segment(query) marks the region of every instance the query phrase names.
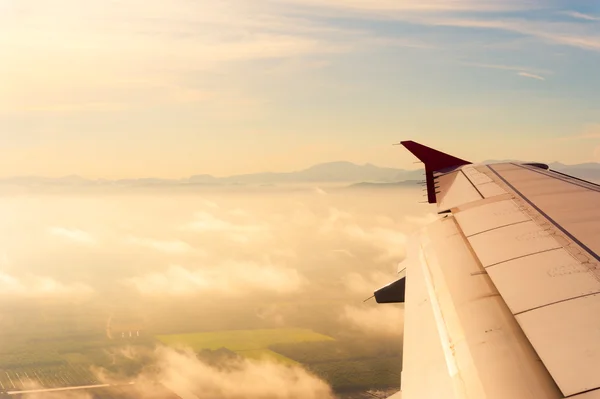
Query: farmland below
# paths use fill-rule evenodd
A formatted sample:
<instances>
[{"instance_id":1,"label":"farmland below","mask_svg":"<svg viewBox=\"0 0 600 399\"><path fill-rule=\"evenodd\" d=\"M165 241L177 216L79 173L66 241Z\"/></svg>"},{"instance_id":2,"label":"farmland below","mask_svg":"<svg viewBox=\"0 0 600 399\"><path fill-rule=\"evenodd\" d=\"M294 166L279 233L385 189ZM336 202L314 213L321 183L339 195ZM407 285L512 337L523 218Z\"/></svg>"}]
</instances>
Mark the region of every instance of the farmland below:
<instances>
[{"instance_id":1,"label":"farmland below","mask_svg":"<svg viewBox=\"0 0 600 399\"><path fill-rule=\"evenodd\" d=\"M123 399L133 397L148 398L151 391L172 392L173 397L219 397L219 392L230 392L227 398L244 397L248 391L259 397L369 398L371 389L389 392L399 389L401 364L402 306L362 303L375 289L391 281L404 252L405 233L423 220L421 214L404 219L404 213L414 210L412 203L402 203L404 189L380 191L359 190L351 196L338 191L311 190L273 193L166 194L113 194L105 196L62 195L0 197L0 353L0 394L11 397ZM252 387L234 382L248 379L258 382ZM272 393L273 381L284 391ZM90 387L77 390L53 391L61 388ZM144 390L150 384L160 388Z\"/></svg>"}]
</instances>

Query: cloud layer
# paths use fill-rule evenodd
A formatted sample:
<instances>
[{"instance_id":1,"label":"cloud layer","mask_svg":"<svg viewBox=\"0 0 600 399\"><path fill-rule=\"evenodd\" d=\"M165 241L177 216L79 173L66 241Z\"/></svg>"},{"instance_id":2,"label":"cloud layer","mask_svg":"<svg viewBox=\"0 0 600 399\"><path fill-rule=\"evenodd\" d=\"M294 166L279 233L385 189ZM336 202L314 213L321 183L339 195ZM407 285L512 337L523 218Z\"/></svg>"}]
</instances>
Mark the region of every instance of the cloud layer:
<instances>
[{"instance_id":1,"label":"cloud layer","mask_svg":"<svg viewBox=\"0 0 600 399\"><path fill-rule=\"evenodd\" d=\"M144 295L158 296L169 295L180 296L206 294L221 294L235 296L247 296L257 291L290 294L298 292L304 284L303 278L295 269L278 267L247 262L227 262L217 267L209 267L190 270L181 266L173 265L163 272L156 272L125 280L124 283L135 288L140 293Z\"/></svg>"},{"instance_id":2,"label":"cloud layer","mask_svg":"<svg viewBox=\"0 0 600 399\"><path fill-rule=\"evenodd\" d=\"M30 275L23 277L16 277L6 273L0 272L0 297L41 298L61 298L70 300L88 296L94 291L90 286L80 283L63 283L49 277Z\"/></svg>"},{"instance_id":3,"label":"cloud layer","mask_svg":"<svg viewBox=\"0 0 600 399\"><path fill-rule=\"evenodd\" d=\"M384 335L399 335L403 334L403 316L404 308L397 305L391 304L382 304L376 307L364 307L346 306L342 319L348 322L355 328L367 334Z\"/></svg>"},{"instance_id":4,"label":"cloud layer","mask_svg":"<svg viewBox=\"0 0 600 399\"><path fill-rule=\"evenodd\" d=\"M161 346L157 351L157 372L149 376L161 383L185 399L211 399L216 397L227 399L261 398L266 399L329 399L333 398L330 388L322 381L296 366L290 367L274 363L258 362L247 360L234 361L215 367L210 366L197 359L193 352L178 352ZM146 376L142 375L138 380L142 387Z\"/></svg>"}]
</instances>

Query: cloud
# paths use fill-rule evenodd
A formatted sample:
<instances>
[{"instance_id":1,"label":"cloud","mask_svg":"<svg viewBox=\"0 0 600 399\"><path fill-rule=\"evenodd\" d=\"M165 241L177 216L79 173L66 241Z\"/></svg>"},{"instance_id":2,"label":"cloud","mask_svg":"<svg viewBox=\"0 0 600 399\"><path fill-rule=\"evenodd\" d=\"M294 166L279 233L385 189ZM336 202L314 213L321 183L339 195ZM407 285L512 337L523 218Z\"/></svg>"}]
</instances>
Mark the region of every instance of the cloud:
<instances>
[{"instance_id":1,"label":"cloud","mask_svg":"<svg viewBox=\"0 0 600 399\"><path fill-rule=\"evenodd\" d=\"M80 283L65 284L49 277L30 275L22 277L16 277L0 271L0 296L13 296L29 298L52 297L63 297L67 298L80 297L89 295L93 292L92 288L84 284Z\"/></svg>"},{"instance_id":2,"label":"cloud","mask_svg":"<svg viewBox=\"0 0 600 399\"><path fill-rule=\"evenodd\" d=\"M404 218L406 222L410 223L415 225L422 226L429 224L439 219L439 215L438 215L434 213L429 213L423 216L406 215Z\"/></svg>"},{"instance_id":3,"label":"cloud","mask_svg":"<svg viewBox=\"0 0 600 399\"><path fill-rule=\"evenodd\" d=\"M176 265L172 265L162 272L156 272L124 280L123 283L132 287L143 295L158 295L184 296L211 293L216 293L233 296L250 295L256 291L263 291L281 294L295 293L302 289L305 281L296 269L275 266L268 264L261 264L250 262L227 262L217 267L209 268L189 269Z\"/></svg>"},{"instance_id":4,"label":"cloud","mask_svg":"<svg viewBox=\"0 0 600 399\"><path fill-rule=\"evenodd\" d=\"M221 70L225 66L260 60L275 60L292 59L340 52L347 47L336 30L298 17L287 16L261 1L251 7L243 2L226 3L203 0L193 2L174 0L167 3L156 0L141 2L137 0L124 0L119 7L102 7L95 4L85 7L76 0L59 0L51 5L41 1L0 14L0 56L12 62L0 64L0 76L11 77L0 99L0 112L12 113L35 112L99 112L116 111L153 105L198 103L209 104L218 109L227 108L230 117L232 103L261 103L259 98L227 88L215 89L211 81L194 79L193 83L184 75L200 71ZM44 75L33 75L27 65L43 64ZM67 89L63 83L66 78L70 81Z\"/></svg>"},{"instance_id":5,"label":"cloud","mask_svg":"<svg viewBox=\"0 0 600 399\"><path fill-rule=\"evenodd\" d=\"M218 217L208 212L201 211L195 213L192 221L183 226L183 230L193 231L199 233L219 233L224 235L233 241L241 243L247 243L252 239L258 237L263 237L268 234L268 226L264 224L252 223L235 223Z\"/></svg>"},{"instance_id":6,"label":"cloud","mask_svg":"<svg viewBox=\"0 0 600 399\"><path fill-rule=\"evenodd\" d=\"M580 24L574 23L547 21L534 21L519 19L506 20L492 19L468 19L456 17L451 17L425 16L421 15L419 16L408 16L402 19L412 22L426 25L471 28L481 28L514 32L527 36L531 36L549 43L569 46L587 50L600 51L600 34L596 31Z\"/></svg>"},{"instance_id":7,"label":"cloud","mask_svg":"<svg viewBox=\"0 0 600 399\"><path fill-rule=\"evenodd\" d=\"M382 304L375 307L362 307L346 306L343 313L342 319L360 331L371 334L384 335L399 335L403 334L403 318L404 310L402 307L392 304Z\"/></svg>"},{"instance_id":8,"label":"cloud","mask_svg":"<svg viewBox=\"0 0 600 399\"><path fill-rule=\"evenodd\" d=\"M544 81L545 79L545 78L539 75L534 74L522 71L517 73L518 76L540 80Z\"/></svg>"},{"instance_id":9,"label":"cloud","mask_svg":"<svg viewBox=\"0 0 600 399\"><path fill-rule=\"evenodd\" d=\"M532 73L545 74L549 74L550 71L543 69L534 68L511 65L497 64L476 63L470 62L466 62L461 64L463 65L473 67L493 69L513 71L521 72L522 71Z\"/></svg>"},{"instance_id":10,"label":"cloud","mask_svg":"<svg viewBox=\"0 0 600 399\"><path fill-rule=\"evenodd\" d=\"M600 124L589 124L584 127L583 131L579 134L568 136L557 137L557 140L562 141L580 140L595 139L600 139Z\"/></svg>"},{"instance_id":11,"label":"cloud","mask_svg":"<svg viewBox=\"0 0 600 399\"><path fill-rule=\"evenodd\" d=\"M42 392L34 392L25 394L21 397L25 397L29 399L94 399L94 396L84 390L65 390L49 391L41 385L37 384L33 384L29 383L27 387L28 390L42 390Z\"/></svg>"},{"instance_id":12,"label":"cloud","mask_svg":"<svg viewBox=\"0 0 600 399\"><path fill-rule=\"evenodd\" d=\"M600 17L582 13L570 11L571 12L565 12L564 14L568 15L574 18L579 19L590 21L600 21Z\"/></svg>"},{"instance_id":13,"label":"cloud","mask_svg":"<svg viewBox=\"0 0 600 399\"><path fill-rule=\"evenodd\" d=\"M153 371L148 371L136 378L136 386L143 398L147 387L151 386L150 381L157 381L174 392L182 398L207 399L217 398L226 399L257 398L280 399L333 399L333 395L327 384L298 366L288 366L270 362L260 362L243 359L227 361L216 366L212 366L204 363L191 351L177 351L164 347L157 347L156 352L157 360Z\"/></svg>"},{"instance_id":14,"label":"cloud","mask_svg":"<svg viewBox=\"0 0 600 399\"><path fill-rule=\"evenodd\" d=\"M504 1L494 0L484 0L480 1L466 0L455 0L451 1L443 0L426 0L422 1L416 0L283 0L292 3L296 3L304 5L314 6L329 7L366 12L385 11L385 12L398 11L438 12L445 11L495 11L518 10L536 8L536 1L524 1L508 0Z\"/></svg>"},{"instance_id":15,"label":"cloud","mask_svg":"<svg viewBox=\"0 0 600 399\"><path fill-rule=\"evenodd\" d=\"M160 240L130 236L126 240L128 244L139 246L156 250L160 252L168 253L173 254L185 254L199 251L193 247L185 241L177 240Z\"/></svg>"},{"instance_id":16,"label":"cloud","mask_svg":"<svg viewBox=\"0 0 600 399\"><path fill-rule=\"evenodd\" d=\"M327 195L327 193L326 191L319 187L313 187L313 190L316 194L321 195Z\"/></svg>"},{"instance_id":17,"label":"cloud","mask_svg":"<svg viewBox=\"0 0 600 399\"><path fill-rule=\"evenodd\" d=\"M208 207L214 209L218 209L219 207L219 205L218 204L214 202L209 200L204 199L200 201L203 202L201 203Z\"/></svg>"},{"instance_id":18,"label":"cloud","mask_svg":"<svg viewBox=\"0 0 600 399\"><path fill-rule=\"evenodd\" d=\"M229 211L228 212L230 215L243 218L246 218L250 216L250 213L247 211L243 209L239 208L236 208Z\"/></svg>"},{"instance_id":19,"label":"cloud","mask_svg":"<svg viewBox=\"0 0 600 399\"><path fill-rule=\"evenodd\" d=\"M328 212L328 217L323 221L320 229L321 233L329 233L338 230L342 229L347 223L353 219L353 217L349 212L343 211L338 208L334 207L329 207Z\"/></svg>"},{"instance_id":20,"label":"cloud","mask_svg":"<svg viewBox=\"0 0 600 399\"><path fill-rule=\"evenodd\" d=\"M333 254L337 254L342 255L345 257L352 258L356 258L356 255L351 252L350 250L346 249L335 249L331 251Z\"/></svg>"},{"instance_id":21,"label":"cloud","mask_svg":"<svg viewBox=\"0 0 600 399\"><path fill-rule=\"evenodd\" d=\"M342 282L345 288L351 292L365 296L365 298L371 295L375 290L380 288L389 283L394 279L394 275L391 273L385 273L376 271L365 275L356 272L350 273L342 277Z\"/></svg>"},{"instance_id":22,"label":"cloud","mask_svg":"<svg viewBox=\"0 0 600 399\"><path fill-rule=\"evenodd\" d=\"M348 224L343 229L343 233L352 239L361 241L379 249L381 252L380 260L389 259L401 260L405 255L405 246L407 238L406 234L398 230L394 229L378 227L368 228L363 228L356 224Z\"/></svg>"},{"instance_id":23,"label":"cloud","mask_svg":"<svg viewBox=\"0 0 600 399\"><path fill-rule=\"evenodd\" d=\"M77 243L87 245L91 245L96 244L96 240L89 233L82 230L72 228L58 227L50 227L48 230L49 233L55 236Z\"/></svg>"}]
</instances>

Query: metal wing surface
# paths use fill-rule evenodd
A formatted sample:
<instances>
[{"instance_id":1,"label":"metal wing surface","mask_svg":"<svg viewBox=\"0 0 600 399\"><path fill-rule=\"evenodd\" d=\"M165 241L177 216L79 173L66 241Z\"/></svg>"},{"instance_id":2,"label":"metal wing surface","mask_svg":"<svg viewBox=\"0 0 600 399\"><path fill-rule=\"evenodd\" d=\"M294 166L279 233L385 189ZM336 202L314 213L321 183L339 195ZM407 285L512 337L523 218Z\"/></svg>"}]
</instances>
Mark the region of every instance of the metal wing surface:
<instances>
[{"instance_id":1,"label":"metal wing surface","mask_svg":"<svg viewBox=\"0 0 600 399\"><path fill-rule=\"evenodd\" d=\"M600 207L600 186L583 180L552 171L544 164L505 163L476 165L410 141L401 143L425 164L429 202L437 204L440 219L424 228L410 243L408 259L401 264L404 275L397 300L377 302L405 302L405 320L402 395L403 399L424 398L536 398L596 399L600 397ZM389 285L385 298L390 298Z\"/></svg>"}]
</instances>

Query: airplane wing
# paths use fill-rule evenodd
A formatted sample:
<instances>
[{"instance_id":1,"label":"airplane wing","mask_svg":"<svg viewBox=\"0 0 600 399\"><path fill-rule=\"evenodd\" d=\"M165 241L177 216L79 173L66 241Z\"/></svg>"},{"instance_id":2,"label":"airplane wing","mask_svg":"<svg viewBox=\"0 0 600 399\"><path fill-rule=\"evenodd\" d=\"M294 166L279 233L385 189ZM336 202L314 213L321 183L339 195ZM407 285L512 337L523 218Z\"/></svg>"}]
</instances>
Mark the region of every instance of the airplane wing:
<instances>
[{"instance_id":1,"label":"airplane wing","mask_svg":"<svg viewBox=\"0 0 600 399\"><path fill-rule=\"evenodd\" d=\"M403 367L401 398L535 399L544 398L600 399L600 206L600 185L550 170L547 165L534 163L473 164L411 141L400 143L425 164L428 201L436 204L440 217L410 240L407 259L400 265L402 274L399 280L374 293L378 302L404 302L405 310Z\"/></svg>"}]
</instances>

